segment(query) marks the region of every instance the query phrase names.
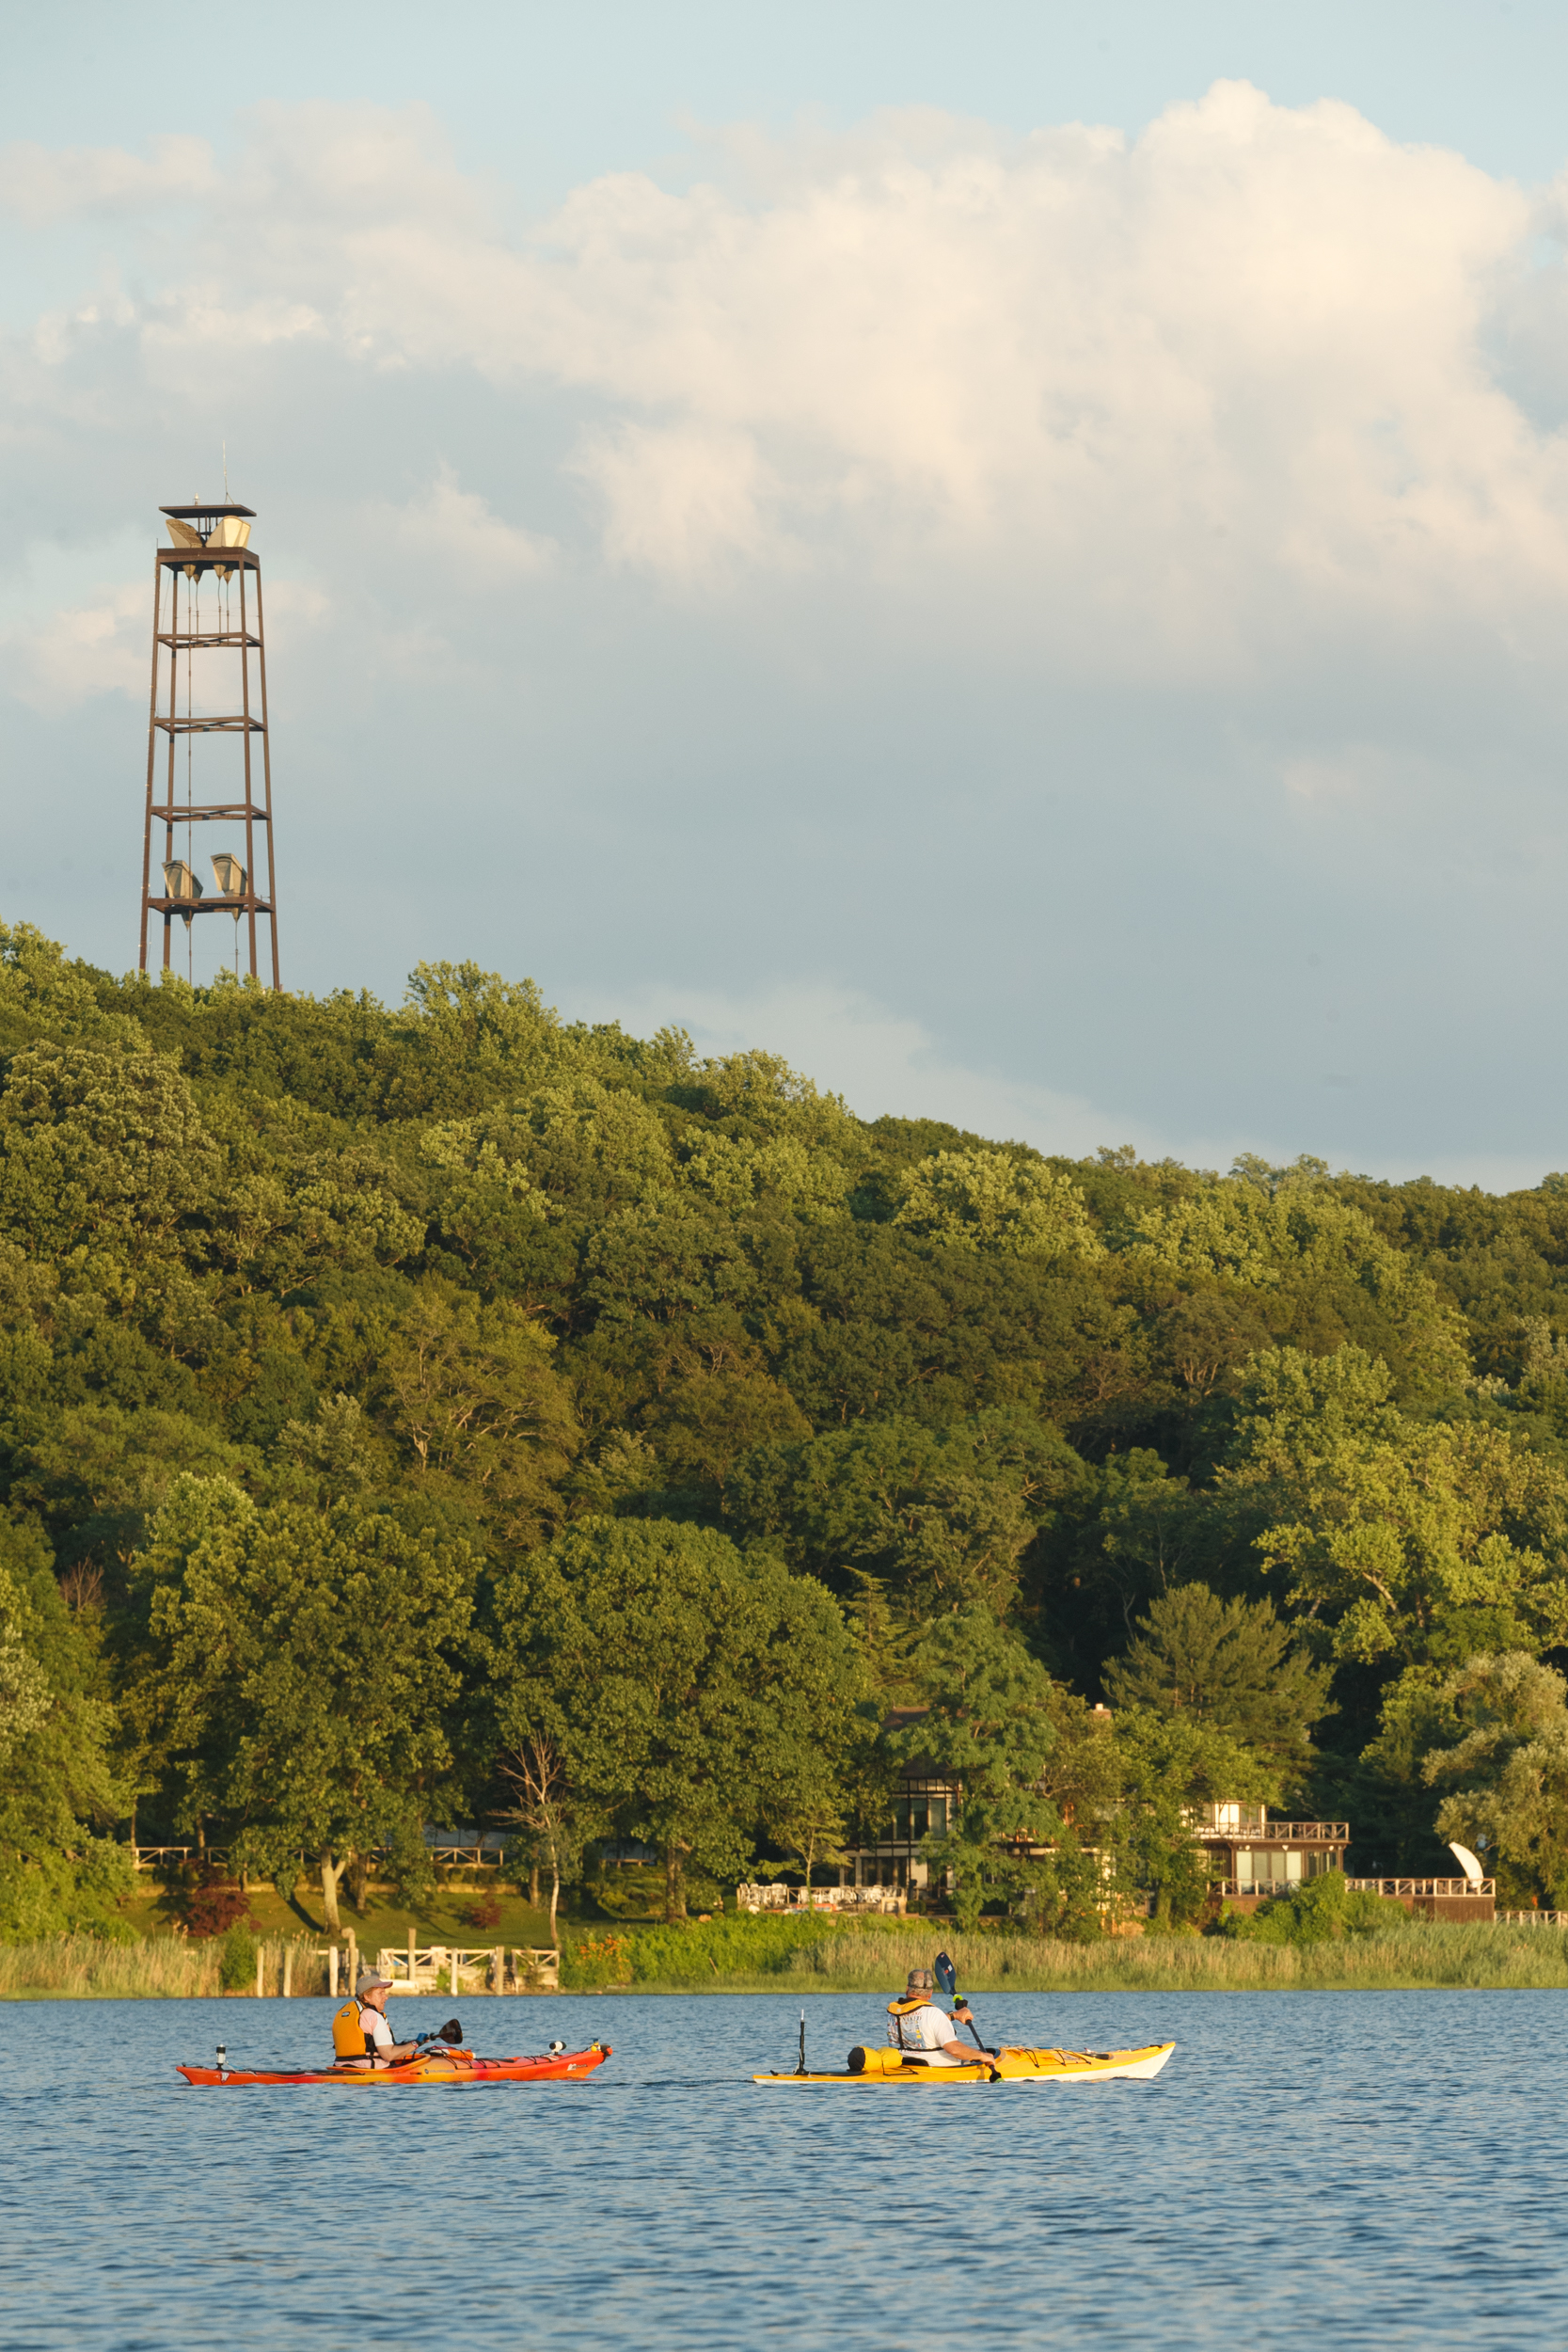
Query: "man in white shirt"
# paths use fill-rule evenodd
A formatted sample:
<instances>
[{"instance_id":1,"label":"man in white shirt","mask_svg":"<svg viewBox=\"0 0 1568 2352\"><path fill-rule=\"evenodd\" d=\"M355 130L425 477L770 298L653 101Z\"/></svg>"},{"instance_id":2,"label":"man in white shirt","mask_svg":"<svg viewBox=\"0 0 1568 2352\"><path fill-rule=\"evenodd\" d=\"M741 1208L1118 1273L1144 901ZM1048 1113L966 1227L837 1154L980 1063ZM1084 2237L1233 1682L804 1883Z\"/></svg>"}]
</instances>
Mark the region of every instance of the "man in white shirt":
<instances>
[{"instance_id":1,"label":"man in white shirt","mask_svg":"<svg viewBox=\"0 0 1568 2352\"><path fill-rule=\"evenodd\" d=\"M931 1971L919 1969L910 1971L906 1994L889 2005L888 2042L894 2046L923 2058L927 2065L973 2065L985 2062L986 2054L979 2047L968 2047L953 2037L956 2023L969 2019L967 2005L960 1997L951 2019L931 1998L935 1987Z\"/></svg>"}]
</instances>

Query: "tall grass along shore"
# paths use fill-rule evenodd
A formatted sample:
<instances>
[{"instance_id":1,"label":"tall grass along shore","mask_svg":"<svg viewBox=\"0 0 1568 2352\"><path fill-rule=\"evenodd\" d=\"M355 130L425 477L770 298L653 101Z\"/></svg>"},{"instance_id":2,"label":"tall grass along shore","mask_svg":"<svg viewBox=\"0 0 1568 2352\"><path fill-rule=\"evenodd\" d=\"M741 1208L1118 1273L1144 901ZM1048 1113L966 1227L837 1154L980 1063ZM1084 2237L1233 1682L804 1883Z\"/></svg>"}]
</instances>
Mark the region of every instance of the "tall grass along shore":
<instances>
[{"instance_id":1,"label":"tall grass along shore","mask_svg":"<svg viewBox=\"0 0 1568 2352\"><path fill-rule=\"evenodd\" d=\"M281 1981L286 1939L248 1939L243 1982L235 1983L234 1947L221 1938L198 1940L159 1935L132 1942L111 1941L86 1934L52 1936L0 1946L0 1999L87 1998L191 1998L255 1992L257 1957L264 1990L276 1994ZM294 1941L291 1974L293 1992L305 1995L326 1992L326 1967L308 1943Z\"/></svg>"},{"instance_id":2,"label":"tall grass along shore","mask_svg":"<svg viewBox=\"0 0 1568 2352\"><path fill-rule=\"evenodd\" d=\"M1303 1944L1273 1945L1180 1934L1076 1943L990 1933L965 1935L939 1924L847 1927L820 1918L720 1920L705 1925L587 1935L562 1948L563 1992L885 1994L942 1946L954 1960L966 1992L1279 1992L1342 1989L1549 1989L1568 1986L1568 1932L1500 1924L1411 1923L1407 1928ZM241 1986L225 1979L225 1944L157 1936L128 1945L79 1934L0 1946L0 1999L208 1997L255 1992L254 1963ZM299 1945L290 1975L296 1995L325 1994L327 1978L317 1955ZM283 1940L263 1939L259 1946L263 1991L276 1995L282 1981Z\"/></svg>"},{"instance_id":3,"label":"tall grass along shore","mask_svg":"<svg viewBox=\"0 0 1568 2352\"><path fill-rule=\"evenodd\" d=\"M1568 1933L1505 1925L1414 1922L1402 1929L1303 1944L1270 1945L1187 1935L1138 1937L1075 1943L989 1933L966 1935L940 1926L823 1928L743 1950L739 1921L721 1928L663 1931L625 1941L631 1948L615 1955L578 1955L569 1976L575 1985L648 1993L720 1991L878 1992L900 1986L911 1967L927 1966L939 1944L952 1955L965 1991L1200 1992L1338 1989L1545 1989L1568 1986Z\"/></svg>"}]
</instances>

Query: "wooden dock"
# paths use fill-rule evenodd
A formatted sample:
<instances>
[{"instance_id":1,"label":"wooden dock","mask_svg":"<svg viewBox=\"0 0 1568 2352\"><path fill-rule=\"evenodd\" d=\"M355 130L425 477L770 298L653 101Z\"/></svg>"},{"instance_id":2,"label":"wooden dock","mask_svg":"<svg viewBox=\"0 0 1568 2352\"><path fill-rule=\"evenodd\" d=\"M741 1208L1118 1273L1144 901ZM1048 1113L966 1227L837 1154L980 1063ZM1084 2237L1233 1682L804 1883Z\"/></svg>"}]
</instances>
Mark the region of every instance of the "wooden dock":
<instances>
[{"instance_id":1,"label":"wooden dock","mask_svg":"<svg viewBox=\"0 0 1568 2352\"><path fill-rule=\"evenodd\" d=\"M411 1931L406 1947L383 1947L377 1952L376 1972L391 1980L391 1994L433 1994L444 1992L455 1996L464 1991L502 1994L559 1991L560 1982L560 1952L558 1947L420 1946Z\"/></svg>"}]
</instances>

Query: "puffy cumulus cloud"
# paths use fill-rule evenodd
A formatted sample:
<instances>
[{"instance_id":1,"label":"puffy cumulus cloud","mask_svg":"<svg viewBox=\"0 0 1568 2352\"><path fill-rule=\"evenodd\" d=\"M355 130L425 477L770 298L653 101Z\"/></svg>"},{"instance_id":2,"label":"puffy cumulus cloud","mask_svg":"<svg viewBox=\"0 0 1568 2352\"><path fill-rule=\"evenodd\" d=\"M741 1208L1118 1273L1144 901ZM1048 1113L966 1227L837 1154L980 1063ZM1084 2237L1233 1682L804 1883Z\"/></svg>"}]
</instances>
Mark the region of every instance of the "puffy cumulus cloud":
<instances>
[{"instance_id":1,"label":"puffy cumulus cloud","mask_svg":"<svg viewBox=\"0 0 1568 2352\"><path fill-rule=\"evenodd\" d=\"M1037 629L1078 662L1188 675L1291 646L1303 626L1418 628L1454 606L1517 627L1568 588L1568 464L1561 442L1534 429L1493 372L1486 332L1532 219L1525 198L1447 153L1402 150L1342 104L1280 109L1248 87L1221 86L1201 103L1174 108L1134 144L1084 129L1046 133L1008 150L962 126L891 125L861 149L817 148L781 183L750 197L707 186L681 198L623 179L582 190L553 225L555 253L520 263L509 368L551 370L656 420L589 441L616 550L689 572L689 535L666 526L672 485L695 478L701 445L728 498L705 493L708 537L754 561L799 562L802 543L895 580L914 563L946 567L967 600L979 572L1037 596ZM475 364L497 366L496 311L487 307Z\"/></svg>"},{"instance_id":2,"label":"puffy cumulus cloud","mask_svg":"<svg viewBox=\"0 0 1568 2352\"><path fill-rule=\"evenodd\" d=\"M1528 415L1498 373L1496 327L1549 369L1562 269L1528 277L1519 256L1547 213L1452 153L1399 147L1343 103L1281 108L1246 85L1219 84L1201 103L1173 106L1137 140L1075 125L1011 142L940 116L888 117L853 138L718 142L709 179L680 193L631 173L591 183L544 223L512 222L502 191L462 175L424 112L265 107L221 181L165 142L141 201L176 181L203 198L188 263L143 309L144 362L164 382L241 367L259 344L324 346L372 373L471 373L501 388L564 387L585 404L569 469L594 492L608 557L690 585L746 567L852 566L891 591L926 593L967 612L987 580L1020 651L1046 641L1076 669L1189 679L1293 659L1304 631L1410 633L1463 614L1544 644L1568 592L1568 449ZM85 184L134 194L127 157L74 165ZM451 492L438 530L459 528Z\"/></svg>"},{"instance_id":3,"label":"puffy cumulus cloud","mask_svg":"<svg viewBox=\"0 0 1568 2352\"><path fill-rule=\"evenodd\" d=\"M148 647L151 620L151 582L145 576L139 580L95 583L82 601L47 602L43 612L0 625L0 681L16 700L40 714L59 715L98 695L127 696L145 713L150 686ZM283 578L267 591L267 635L275 655L290 658L331 622L333 602L320 585ZM232 680L215 675L198 682L194 708L229 708Z\"/></svg>"},{"instance_id":4,"label":"puffy cumulus cloud","mask_svg":"<svg viewBox=\"0 0 1568 2352\"><path fill-rule=\"evenodd\" d=\"M214 195L217 185L210 143L190 135L171 134L151 138L146 159L119 149L49 150L33 143L14 142L0 150L0 211L33 226L68 219L134 213Z\"/></svg>"},{"instance_id":5,"label":"puffy cumulus cloud","mask_svg":"<svg viewBox=\"0 0 1568 2352\"><path fill-rule=\"evenodd\" d=\"M764 461L752 435L695 421L675 427L630 423L587 436L571 462L572 470L599 492L605 508L604 551L610 564L640 566L693 583L736 557L778 564L788 553L772 520L782 501L782 485Z\"/></svg>"},{"instance_id":6,"label":"puffy cumulus cloud","mask_svg":"<svg viewBox=\"0 0 1568 2352\"><path fill-rule=\"evenodd\" d=\"M478 494L462 489L452 467L442 461L428 490L403 504L378 503L369 510L370 526L380 531L399 555L419 567L436 567L445 575L459 577L477 589L489 590L548 570L558 551L554 541L506 523Z\"/></svg>"},{"instance_id":7,"label":"puffy cumulus cloud","mask_svg":"<svg viewBox=\"0 0 1568 2352\"><path fill-rule=\"evenodd\" d=\"M0 675L16 699L38 712L55 712L104 692L145 698L149 690L147 645L150 606L148 587L125 585L97 589L87 603L58 608L32 625L17 625L0 634Z\"/></svg>"},{"instance_id":8,"label":"puffy cumulus cloud","mask_svg":"<svg viewBox=\"0 0 1568 2352\"><path fill-rule=\"evenodd\" d=\"M213 488L226 436L236 486L261 509L281 803L311 846L285 862L296 980L395 987L420 954L474 954L563 993L667 983L662 1007L776 1041L856 1099L1082 1147L1126 1138L1221 1163L1229 1148L1446 1166L1473 1140L1562 1164L1546 1067L1565 1013L1555 914L1568 872L1559 648L1568 609L1568 184L1532 197L1446 153L1402 148L1342 104L1289 108L1225 84L1132 139L1080 124L1016 139L932 114L887 117L848 136L714 137L686 181L611 174L530 219L499 182L463 173L427 112L262 107L221 161L10 157L0 170L99 209L59 234L48 314L0 349L0 421L29 502L8 544L17 739L82 775L105 840L138 796L146 616L142 557L103 552L131 502ZM118 903L89 937L43 846L15 882L86 952L114 957ZM461 762L462 812L431 828L430 783ZM360 886L347 914L329 880L351 865Z\"/></svg>"}]
</instances>

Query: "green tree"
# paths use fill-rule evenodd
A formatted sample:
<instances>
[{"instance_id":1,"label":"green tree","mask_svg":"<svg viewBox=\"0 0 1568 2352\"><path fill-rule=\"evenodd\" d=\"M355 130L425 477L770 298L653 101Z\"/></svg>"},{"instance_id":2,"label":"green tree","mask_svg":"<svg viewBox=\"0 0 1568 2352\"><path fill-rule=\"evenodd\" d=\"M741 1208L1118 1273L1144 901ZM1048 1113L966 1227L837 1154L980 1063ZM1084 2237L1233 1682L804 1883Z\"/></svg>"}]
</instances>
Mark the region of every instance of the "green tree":
<instances>
[{"instance_id":1,"label":"green tree","mask_svg":"<svg viewBox=\"0 0 1568 2352\"><path fill-rule=\"evenodd\" d=\"M1275 1944L1307 1945L1374 1933L1403 1933L1411 1928L1410 1915L1398 1901L1366 1889L1351 1889L1342 1871L1332 1870L1283 1891L1249 1915L1230 1911L1223 1922L1225 1935L1235 1940Z\"/></svg>"},{"instance_id":2,"label":"green tree","mask_svg":"<svg viewBox=\"0 0 1568 2352\"><path fill-rule=\"evenodd\" d=\"M1212 1802L1277 1802L1281 1790L1276 1770L1267 1759L1194 1714L1134 1707L1117 1714L1113 1730L1122 1776L1114 1838L1121 1884L1151 1894L1158 1925L1196 1921L1207 1902L1209 1860L1193 1834L1193 1808Z\"/></svg>"},{"instance_id":3,"label":"green tree","mask_svg":"<svg viewBox=\"0 0 1568 2352\"><path fill-rule=\"evenodd\" d=\"M86 1636L64 1606L42 1542L27 1528L0 1523L0 1940L17 1940L62 1930L126 1934L116 1905L134 1883L129 1853L106 1833L129 1806L110 1756L115 1718L104 1698L101 1667Z\"/></svg>"},{"instance_id":4,"label":"green tree","mask_svg":"<svg viewBox=\"0 0 1568 2352\"><path fill-rule=\"evenodd\" d=\"M157 1836L218 1796L189 1778L224 1756L216 1717L182 1750L150 1581L126 1582L183 1474L245 1488L256 1513L303 1511L325 1546L470 1544L499 1580L584 1512L703 1523L776 1550L846 1600L882 1704L917 1704L910 1661L934 1624L977 1606L1022 1625L1052 1671L1054 1741L1035 1787L1069 1836L1032 1841L1035 1883L988 1889L1060 1922L1102 1906L1104 1856L1160 1830L1148 1884L1192 1851L1121 1728L1107 1741L1064 1679L1092 1695L1113 1652L1158 1717L1192 1685L1190 1657L1165 1680L1136 1621L1173 1588L1200 1583L1229 1614L1217 1662L1261 1596L1333 1676L1342 1755L1313 1759L1316 1782L1390 1867L1433 1835L1426 1760L1470 1737L1444 1684L1476 1654L1551 1657L1568 1641L1568 1178L1504 1196L1243 1160L1223 1180L1114 1150L1073 1163L925 1120L862 1120L767 1052L702 1058L686 1037L562 1023L535 988L460 964L421 967L402 1008L344 991L319 1001L243 985L114 979L20 925L0 931L0 1525L39 1527L54 1558L11 1566L28 1632L0 1681L21 1710L35 1660L50 1677L51 1717L10 1747L13 1776L59 1736L102 1759L109 1721L70 1712L115 1704L114 1747ZM112 1862L103 1805L50 1764L26 1803L67 1786L64 1811L14 1842L29 1889ZM800 1774L769 1814L777 1843L824 1808L881 1803L863 1740L826 1793ZM482 1725L489 1704L480 1649L440 1649L457 1687L440 1723ZM493 1727L460 1742L472 1798L497 1749ZM413 1813L435 1764L388 1772ZM1305 1772L1307 1753L1284 1732L1274 1758ZM276 1829L273 1793L251 1806L260 1836ZM571 1783L584 1820L605 1809Z\"/></svg>"},{"instance_id":5,"label":"green tree","mask_svg":"<svg viewBox=\"0 0 1568 2352\"><path fill-rule=\"evenodd\" d=\"M1568 1684L1560 1674L1523 1651L1473 1657L1437 1687L1430 1728L1449 1735L1423 1758L1422 1777L1429 1788L1443 1792L1436 1815L1437 1836L1470 1846L1497 1874L1506 1898L1568 1910Z\"/></svg>"},{"instance_id":6,"label":"green tree","mask_svg":"<svg viewBox=\"0 0 1568 2352\"><path fill-rule=\"evenodd\" d=\"M875 1576L902 1605L921 1613L974 1602L1004 1614L1017 1591L1019 1565L1048 1502L1070 1484L1082 1467L1058 1437L1024 1413L991 1410L944 1430L895 1417L827 1432L798 1445L760 1449L735 1467L725 1483L726 1517L739 1529L782 1545L791 1561L842 1588L862 1573Z\"/></svg>"},{"instance_id":7,"label":"green tree","mask_svg":"<svg viewBox=\"0 0 1568 2352\"><path fill-rule=\"evenodd\" d=\"M1129 1265L1149 1276L1164 1273L1240 1283L1267 1298L1273 1295L1297 1320L1327 1319L1337 1341L1357 1342L1401 1362L1405 1385L1412 1394L1441 1395L1461 1386L1467 1371L1459 1319L1428 1271L1392 1245L1359 1208L1346 1203L1309 1168L1272 1192L1250 1176L1207 1182L1179 1201L1137 1203L1115 1238Z\"/></svg>"},{"instance_id":8,"label":"green tree","mask_svg":"<svg viewBox=\"0 0 1568 2352\"><path fill-rule=\"evenodd\" d=\"M584 1519L498 1582L492 1685L499 1746L507 1753L546 1739L559 1756L574 1801L662 1849L666 1859L668 1915L685 1916L684 1876L692 1867L716 1876L740 1874L757 1836L832 1798L859 1729L860 1663L840 1613L825 1590L763 1552L741 1553L721 1534L677 1522Z\"/></svg>"},{"instance_id":9,"label":"green tree","mask_svg":"<svg viewBox=\"0 0 1568 2352\"><path fill-rule=\"evenodd\" d=\"M553 1514L553 1495L578 1440L569 1392L553 1367L554 1343L549 1334L509 1304L484 1305L443 1283L427 1279L392 1329L381 1365L388 1422L410 1454L417 1483L436 1494L453 1493L467 1502L501 1546L535 1542Z\"/></svg>"},{"instance_id":10,"label":"green tree","mask_svg":"<svg viewBox=\"0 0 1568 2352\"><path fill-rule=\"evenodd\" d=\"M1291 1605L1321 1618L1336 1659L1387 1664L1452 1663L1484 1646L1548 1646L1568 1639L1568 1476L1549 1461L1513 1445L1506 1432L1476 1422L1417 1422L1389 1403L1387 1370L1357 1349L1344 1348L1321 1359L1286 1348L1257 1359L1243 1398L1247 1407L1221 1481L1228 1489L1268 1496L1274 1520L1257 1540L1267 1572L1283 1574Z\"/></svg>"},{"instance_id":11,"label":"green tree","mask_svg":"<svg viewBox=\"0 0 1568 2352\"><path fill-rule=\"evenodd\" d=\"M316 1855L327 1929L339 1931L339 1885L383 1848L404 1871L420 1871L423 1811L453 1764L449 1734L479 1563L465 1546L412 1537L390 1518L341 1508L327 1516L290 1503L261 1511L226 1480L181 1479L152 1525L135 1576L147 1610L148 1643L126 1692L127 1711L182 1824L215 1817L237 1861L281 1872L301 1849Z\"/></svg>"},{"instance_id":12,"label":"green tree","mask_svg":"<svg viewBox=\"0 0 1568 2352\"><path fill-rule=\"evenodd\" d=\"M550 1871L549 1942L556 1945L559 1901L562 1884L580 1875L583 1845L592 1826L573 1792L564 1754L549 1732L536 1727L526 1730L498 1760L498 1772L515 1801L500 1818L522 1827L529 1841L531 1878L541 1853Z\"/></svg>"},{"instance_id":13,"label":"green tree","mask_svg":"<svg viewBox=\"0 0 1568 2352\"><path fill-rule=\"evenodd\" d=\"M1186 1713L1256 1750L1299 1762L1308 1746L1311 1726L1332 1711L1328 1696L1331 1675L1293 1645L1291 1628L1279 1624L1271 1602L1223 1601L1203 1583L1179 1585L1152 1601L1125 1657L1108 1662L1103 1673L1107 1696L1116 1708L1146 1707L1173 1715Z\"/></svg>"},{"instance_id":14,"label":"green tree","mask_svg":"<svg viewBox=\"0 0 1568 2352\"><path fill-rule=\"evenodd\" d=\"M198 1251L222 1160L182 1076L164 1057L149 1052L107 1052L85 1045L59 1047L41 1044L12 1058L0 1095L0 1217L8 1237L30 1251L59 1257L116 1258L132 1266L166 1265L183 1245Z\"/></svg>"},{"instance_id":15,"label":"green tree","mask_svg":"<svg viewBox=\"0 0 1568 2352\"><path fill-rule=\"evenodd\" d=\"M828 1793L806 1801L770 1824L771 1837L784 1850L785 1861L752 1864L754 1875L760 1880L778 1879L787 1871L800 1870L805 1890L810 1890L815 1867L839 1867L849 1859L849 1851L844 1843L847 1828L846 1806L832 1796Z\"/></svg>"},{"instance_id":16,"label":"green tree","mask_svg":"<svg viewBox=\"0 0 1568 2352\"><path fill-rule=\"evenodd\" d=\"M899 1179L899 1204L893 1221L914 1232L958 1248L1051 1261L1067 1258L1094 1259L1105 1254L1081 1194L1068 1178L1033 1158L992 1150L938 1152L921 1161Z\"/></svg>"},{"instance_id":17,"label":"green tree","mask_svg":"<svg viewBox=\"0 0 1568 2352\"><path fill-rule=\"evenodd\" d=\"M927 1840L927 1852L937 1869L953 1874L955 1908L961 1926L972 1930L988 1899L1012 1900L1039 1886L1053 1867L1026 1852L1031 1845L1071 1846L1076 1842L1041 1786L1054 1741L1052 1679L1019 1638L1002 1628L988 1609L974 1605L932 1619L911 1654L912 1676L925 1702L917 1719L892 1732L885 1743L894 1764L917 1765L961 1784L962 1795L946 1835Z\"/></svg>"}]
</instances>

